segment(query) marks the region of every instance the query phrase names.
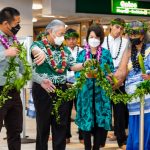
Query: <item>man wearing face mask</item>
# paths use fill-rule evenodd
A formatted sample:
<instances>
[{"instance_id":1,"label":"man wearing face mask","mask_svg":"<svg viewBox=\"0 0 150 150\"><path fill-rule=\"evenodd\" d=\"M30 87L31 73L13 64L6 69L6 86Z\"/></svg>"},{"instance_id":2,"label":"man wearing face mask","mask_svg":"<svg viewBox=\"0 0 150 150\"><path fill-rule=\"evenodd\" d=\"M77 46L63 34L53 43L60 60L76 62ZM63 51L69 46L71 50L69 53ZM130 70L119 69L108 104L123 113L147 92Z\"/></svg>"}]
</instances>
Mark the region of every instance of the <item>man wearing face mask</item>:
<instances>
[{"instance_id":1,"label":"man wearing face mask","mask_svg":"<svg viewBox=\"0 0 150 150\"><path fill-rule=\"evenodd\" d=\"M110 34L107 36L106 36L102 45L102 47L106 48L106 49L110 50L112 57L115 69L115 73L114 74L118 80L118 87L120 86L119 90L120 89L124 94L125 91L123 83L126 73L124 73L125 68L127 63L128 57L126 55L128 54L126 53L128 50L128 40L122 37L122 34L125 26L125 22L124 20L120 18L117 18L111 21L110 30ZM124 149L125 148L126 140L126 136L125 129L127 125L128 116L128 112L127 107L124 103L119 103L117 104L113 104L114 118L114 135L110 140L117 140L119 147ZM124 67L120 66L122 65L121 61L122 63L123 58L126 58ZM116 90L116 92L120 92L118 91Z\"/></svg>"},{"instance_id":2,"label":"man wearing face mask","mask_svg":"<svg viewBox=\"0 0 150 150\"><path fill-rule=\"evenodd\" d=\"M19 31L20 27L19 22L20 24L20 15L19 11L14 8L8 7L6 7L0 11L0 93L2 91L6 81L6 77L4 76L4 72L8 69L9 65L8 63L10 58L15 57L17 57L14 59L18 62L20 62L19 58L17 58L18 52L19 52L17 48L10 46L12 45L14 41L14 37L17 33ZM20 97L20 92L19 92L16 89L10 90L8 95L13 98L9 100L0 108L0 131L1 131L3 124L3 120L7 131L7 135L8 149L11 150L21 150L21 143L20 134L22 131L22 103ZM23 73L23 70L20 63L17 64L19 64L19 68L17 73L19 76L19 73ZM9 45L6 49L6 44Z\"/></svg>"},{"instance_id":3,"label":"man wearing face mask","mask_svg":"<svg viewBox=\"0 0 150 150\"><path fill-rule=\"evenodd\" d=\"M66 134L67 126L69 115L69 103L64 102L59 109L60 121L59 125L56 121L55 115L51 114L53 107L53 103L58 100L58 96L54 92L56 88L64 90L68 89L66 83L67 70L77 71L83 69L83 64L81 63L75 65L75 61L67 47L63 46L62 42L63 43L65 31L65 25L62 21L55 19L49 23L46 27L45 33L41 35L41 39L32 43L31 50L32 54L34 58L38 55L39 57L43 56L44 60L41 60L42 64L37 64L37 61L33 62L33 84L32 91L33 97L36 113L37 129L36 150L47 150L48 146L47 144L49 135L50 125L52 130L52 142L53 150L65 150L66 144Z\"/></svg>"}]
</instances>

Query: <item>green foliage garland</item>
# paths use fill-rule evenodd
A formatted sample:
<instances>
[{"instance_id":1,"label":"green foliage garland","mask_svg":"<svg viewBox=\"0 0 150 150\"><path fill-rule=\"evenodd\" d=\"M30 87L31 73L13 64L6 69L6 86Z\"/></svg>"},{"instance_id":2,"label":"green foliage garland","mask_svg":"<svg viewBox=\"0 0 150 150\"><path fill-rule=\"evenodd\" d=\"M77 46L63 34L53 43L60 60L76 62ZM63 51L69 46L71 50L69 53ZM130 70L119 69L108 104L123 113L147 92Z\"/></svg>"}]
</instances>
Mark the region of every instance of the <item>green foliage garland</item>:
<instances>
[{"instance_id":1,"label":"green foliage garland","mask_svg":"<svg viewBox=\"0 0 150 150\"><path fill-rule=\"evenodd\" d=\"M57 101L54 104L54 108L52 112L53 116L54 114L56 118L56 120L59 124L60 119L59 112L59 108L63 102L72 101L70 100L74 99L77 94L78 90L81 89L85 82L87 78L87 76L86 74L90 72L91 73L95 72L95 67L97 70L96 81L96 85L101 87L106 93L107 96L116 104L120 102L126 103L130 102L133 98L143 97L146 94L150 94L150 81L145 81L141 83L140 84L137 88L135 92L136 93L130 94L132 95L121 93L119 94L115 92L112 88L112 86L105 76L99 65L99 64L100 63L95 60L91 60L90 62L85 65L84 69L81 70L80 75L76 82L73 86L69 88L64 92L60 89L56 89L56 91L55 91L58 97Z\"/></svg>"},{"instance_id":2,"label":"green foliage garland","mask_svg":"<svg viewBox=\"0 0 150 150\"><path fill-rule=\"evenodd\" d=\"M5 71L4 75L6 78L6 82L0 95L0 107L1 107L5 104L6 100L11 99L10 95L9 97L8 95L9 91L13 89L17 89L19 91L27 82L27 81L31 79L31 71L32 73L31 67L28 62L26 58L27 58L27 53L25 47L24 48L23 44L14 43L12 46L17 48L19 51L19 56L18 56L19 58L22 62L24 71L21 77L18 78L17 73L17 67L20 65L15 61L15 57L9 59L9 63L8 61L9 66L7 70Z\"/></svg>"}]
</instances>

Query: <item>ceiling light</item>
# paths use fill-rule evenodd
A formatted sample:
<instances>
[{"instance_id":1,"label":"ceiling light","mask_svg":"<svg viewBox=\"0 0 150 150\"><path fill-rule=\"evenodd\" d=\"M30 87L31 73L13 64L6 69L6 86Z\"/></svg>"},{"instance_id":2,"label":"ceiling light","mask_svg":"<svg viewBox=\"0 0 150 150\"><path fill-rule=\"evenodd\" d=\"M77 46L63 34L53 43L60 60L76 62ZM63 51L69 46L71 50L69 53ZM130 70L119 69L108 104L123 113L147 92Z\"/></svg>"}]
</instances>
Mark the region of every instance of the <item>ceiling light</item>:
<instances>
[{"instance_id":1,"label":"ceiling light","mask_svg":"<svg viewBox=\"0 0 150 150\"><path fill-rule=\"evenodd\" d=\"M37 10L38 9L42 9L43 8L42 4L34 3L33 2L32 9Z\"/></svg>"},{"instance_id":2,"label":"ceiling light","mask_svg":"<svg viewBox=\"0 0 150 150\"><path fill-rule=\"evenodd\" d=\"M69 25L65 25L65 28L69 27L67 26Z\"/></svg>"},{"instance_id":3,"label":"ceiling light","mask_svg":"<svg viewBox=\"0 0 150 150\"><path fill-rule=\"evenodd\" d=\"M44 17L55 18L55 16L51 15L42 15L42 17Z\"/></svg>"},{"instance_id":4,"label":"ceiling light","mask_svg":"<svg viewBox=\"0 0 150 150\"><path fill-rule=\"evenodd\" d=\"M33 22L37 22L37 18L33 18L32 21Z\"/></svg>"},{"instance_id":5,"label":"ceiling light","mask_svg":"<svg viewBox=\"0 0 150 150\"><path fill-rule=\"evenodd\" d=\"M106 29L109 27L107 25L103 25L103 28Z\"/></svg>"},{"instance_id":6,"label":"ceiling light","mask_svg":"<svg viewBox=\"0 0 150 150\"><path fill-rule=\"evenodd\" d=\"M63 16L62 16L58 16L58 18L67 18Z\"/></svg>"}]
</instances>

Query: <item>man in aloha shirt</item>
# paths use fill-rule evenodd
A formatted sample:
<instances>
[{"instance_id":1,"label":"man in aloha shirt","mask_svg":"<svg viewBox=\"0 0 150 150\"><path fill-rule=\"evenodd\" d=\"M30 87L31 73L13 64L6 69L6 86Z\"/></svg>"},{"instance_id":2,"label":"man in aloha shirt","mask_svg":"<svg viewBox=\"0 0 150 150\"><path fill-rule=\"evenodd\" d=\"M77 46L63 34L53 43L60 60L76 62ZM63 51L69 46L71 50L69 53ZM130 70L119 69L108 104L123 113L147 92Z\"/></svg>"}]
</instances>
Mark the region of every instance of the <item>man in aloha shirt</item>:
<instances>
[{"instance_id":1,"label":"man in aloha shirt","mask_svg":"<svg viewBox=\"0 0 150 150\"><path fill-rule=\"evenodd\" d=\"M52 139L53 150L65 150L66 144L66 131L69 112L69 106L67 102L64 102L61 106L59 110L60 119L60 123L58 124L54 115L51 114L53 107L53 103L57 100L57 96L53 91L57 88L62 88L62 90L67 89L66 82L66 78L67 70L71 70L76 71L80 70L84 67L82 63L76 65L70 51L62 45L64 39L65 29L65 25L62 21L58 20L54 20L47 25L45 33L42 37L40 41L36 41L32 43L31 50L32 54L35 59L33 63L33 85L32 90L33 98L35 106L36 113L37 129L36 150L47 150L48 146L47 144L49 135L50 125L52 130Z\"/></svg>"}]
</instances>

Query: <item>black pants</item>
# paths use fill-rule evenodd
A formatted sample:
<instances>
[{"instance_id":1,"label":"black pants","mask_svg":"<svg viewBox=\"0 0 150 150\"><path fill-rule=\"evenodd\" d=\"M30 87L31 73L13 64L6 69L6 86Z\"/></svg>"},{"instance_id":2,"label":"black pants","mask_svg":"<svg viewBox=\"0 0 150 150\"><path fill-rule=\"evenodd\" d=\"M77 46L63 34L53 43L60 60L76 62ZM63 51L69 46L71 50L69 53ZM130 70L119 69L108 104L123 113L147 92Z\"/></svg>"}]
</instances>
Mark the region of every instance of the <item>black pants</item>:
<instances>
[{"instance_id":1,"label":"black pants","mask_svg":"<svg viewBox=\"0 0 150 150\"><path fill-rule=\"evenodd\" d=\"M7 135L8 149L11 150L21 150L21 139L20 134L22 131L22 124L23 120L22 111L22 104L20 96L20 93L15 90L11 90L8 95L12 97L12 99L6 101L6 102L2 108L0 108L0 131L1 131L3 124L3 120L5 125L7 131ZM2 87L0 87L0 91L2 91Z\"/></svg>"},{"instance_id":2,"label":"black pants","mask_svg":"<svg viewBox=\"0 0 150 150\"><path fill-rule=\"evenodd\" d=\"M68 102L69 104L69 113L68 117L67 130L66 138L68 139L68 138L72 137L71 132L71 116L73 105L74 102L75 106L75 110L76 108L77 99L76 98L73 100ZM78 129L79 131L79 140L83 140L82 130Z\"/></svg>"},{"instance_id":3,"label":"black pants","mask_svg":"<svg viewBox=\"0 0 150 150\"><path fill-rule=\"evenodd\" d=\"M60 108L59 111L60 118L60 122L59 125L56 121L55 116L54 117L51 113L53 108L53 101L57 101L57 98L55 93L50 93L48 96L48 94L39 84L33 83L32 91L33 97L36 113L37 131L36 146L36 150L48 150L48 140L50 128L50 126L51 124L52 136L53 141L52 139L53 150L65 150L66 144L66 131L68 118L69 110L69 104L67 103L63 103ZM60 85L59 88L66 89L66 85ZM56 86L57 88L59 87L57 86Z\"/></svg>"},{"instance_id":4,"label":"black pants","mask_svg":"<svg viewBox=\"0 0 150 150\"><path fill-rule=\"evenodd\" d=\"M95 150L99 150L100 147L103 147L102 142L103 144L104 136L106 136L108 135L104 132L107 131L103 129L105 128L99 127L96 126L92 131L81 131L83 132L83 136L84 140L85 150L92 150L90 149ZM91 141L91 137L93 134L93 145L92 147Z\"/></svg>"},{"instance_id":5,"label":"black pants","mask_svg":"<svg viewBox=\"0 0 150 150\"><path fill-rule=\"evenodd\" d=\"M117 104L113 104L114 116L114 133L117 138L117 142L119 146L120 147L125 144L126 144L127 137L125 131L126 127L127 129L128 123L128 112L127 105L122 102L121 102ZM124 86L122 86L121 88L120 86L120 92L121 90L124 94L125 93ZM118 92L119 94L119 91L115 91Z\"/></svg>"}]
</instances>

